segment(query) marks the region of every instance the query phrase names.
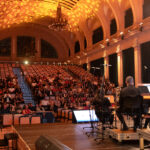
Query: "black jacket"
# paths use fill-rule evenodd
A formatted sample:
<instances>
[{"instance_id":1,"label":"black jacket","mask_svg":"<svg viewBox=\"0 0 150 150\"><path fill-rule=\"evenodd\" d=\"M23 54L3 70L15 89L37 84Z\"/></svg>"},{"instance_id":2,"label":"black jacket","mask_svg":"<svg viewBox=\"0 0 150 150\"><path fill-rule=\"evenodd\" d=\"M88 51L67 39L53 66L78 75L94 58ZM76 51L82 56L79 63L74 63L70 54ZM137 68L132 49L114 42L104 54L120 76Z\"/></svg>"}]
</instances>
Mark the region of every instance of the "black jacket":
<instances>
[{"instance_id":1,"label":"black jacket","mask_svg":"<svg viewBox=\"0 0 150 150\"><path fill-rule=\"evenodd\" d=\"M127 107L124 105L124 101L129 97L131 98L134 97L132 98L140 96L140 90L139 89L134 87L135 86L129 86L124 88L123 88L120 93L120 97L119 102L120 108L122 108Z\"/></svg>"}]
</instances>

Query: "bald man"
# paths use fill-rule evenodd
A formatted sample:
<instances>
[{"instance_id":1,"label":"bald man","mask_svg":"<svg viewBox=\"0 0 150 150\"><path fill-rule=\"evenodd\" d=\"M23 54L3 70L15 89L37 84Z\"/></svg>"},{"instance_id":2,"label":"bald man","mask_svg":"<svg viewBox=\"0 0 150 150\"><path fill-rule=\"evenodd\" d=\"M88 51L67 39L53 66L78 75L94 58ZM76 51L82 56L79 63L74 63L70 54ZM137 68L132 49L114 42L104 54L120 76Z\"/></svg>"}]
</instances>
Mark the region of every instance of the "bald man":
<instances>
[{"instance_id":1,"label":"bald man","mask_svg":"<svg viewBox=\"0 0 150 150\"><path fill-rule=\"evenodd\" d=\"M128 87L123 88L120 93L120 97L119 102L120 107L118 108L116 112L119 119L123 125L123 130L128 130L128 126L127 126L125 121L122 115L122 113L125 113L126 111L125 107L126 108L125 104L123 104L124 102L125 99L126 101L127 97L135 97L140 96L140 92L138 88L135 88L134 84L134 80L132 76L128 76L125 81L127 86ZM134 129L135 131L138 125L139 125L140 119L139 117L136 117L134 121Z\"/></svg>"}]
</instances>

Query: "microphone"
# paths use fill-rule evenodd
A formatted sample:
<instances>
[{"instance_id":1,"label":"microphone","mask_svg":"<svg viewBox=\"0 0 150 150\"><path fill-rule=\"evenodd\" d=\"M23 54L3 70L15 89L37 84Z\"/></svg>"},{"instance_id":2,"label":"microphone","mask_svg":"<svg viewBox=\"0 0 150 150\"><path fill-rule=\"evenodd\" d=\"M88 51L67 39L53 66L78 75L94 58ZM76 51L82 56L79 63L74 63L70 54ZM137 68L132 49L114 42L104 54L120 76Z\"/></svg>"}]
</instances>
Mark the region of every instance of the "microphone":
<instances>
[{"instance_id":1,"label":"microphone","mask_svg":"<svg viewBox=\"0 0 150 150\"><path fill-rule=\"evenodd\" d=\"M99 70L101 68L97 67L92 67L90 68L97 69Z\"/></svg>"},{"instance_id":2,"label":"microphone","mask_svg":"<svg viewBox=\"0 0 150 150\"><path fill-rule=\"evenodd\" d=\"M113 65L109 64L103 64L101 65L111 67Z\"/></svg>"}]
</instances>

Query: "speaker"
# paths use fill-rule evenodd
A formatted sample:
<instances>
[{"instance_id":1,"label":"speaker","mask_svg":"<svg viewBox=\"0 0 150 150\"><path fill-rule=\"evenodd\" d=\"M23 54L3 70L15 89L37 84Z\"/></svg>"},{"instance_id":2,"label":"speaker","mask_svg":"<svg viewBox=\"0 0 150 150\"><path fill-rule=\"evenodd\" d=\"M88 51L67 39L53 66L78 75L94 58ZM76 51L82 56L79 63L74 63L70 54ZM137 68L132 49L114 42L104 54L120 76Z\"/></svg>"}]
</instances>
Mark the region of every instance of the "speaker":
<instances>
[{"instance_id":1,"label":"speaker","mask_svg":"<svg viewBox=\"0 0 150 150\"><path fill-rule=\"evenodd\" d=\"M35 144L36 150L70 150L72 149L68 147L57 140L56 139L49 136L41 136L36 140Z\"/></svg>"}]
</instances>

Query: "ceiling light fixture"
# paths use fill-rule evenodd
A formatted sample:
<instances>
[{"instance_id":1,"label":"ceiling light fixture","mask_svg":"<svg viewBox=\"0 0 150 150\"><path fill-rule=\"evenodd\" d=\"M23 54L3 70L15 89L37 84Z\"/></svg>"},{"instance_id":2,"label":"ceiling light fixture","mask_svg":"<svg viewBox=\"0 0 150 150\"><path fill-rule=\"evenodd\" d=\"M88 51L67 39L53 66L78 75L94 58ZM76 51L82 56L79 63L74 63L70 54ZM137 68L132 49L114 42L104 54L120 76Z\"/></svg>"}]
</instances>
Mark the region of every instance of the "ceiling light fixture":
<instances>
[{"instance_id":1,"label":"ceiling light fixture","mask_svg":"<svg viewBox=\"0 0 150 150\"><path fill-rule=\"evenodd\" d=\"M65 17L62 16L61 6L59 2L58 4L56 18L52 18L50 21L50 24L48 26L49 29L56 31L60 31L69 30L69 26L68 21Z\"/></svg>"}]
</instances>

